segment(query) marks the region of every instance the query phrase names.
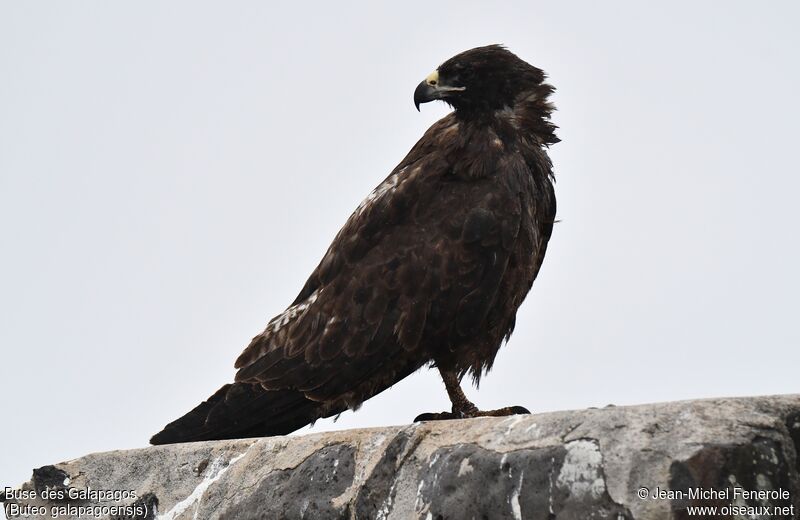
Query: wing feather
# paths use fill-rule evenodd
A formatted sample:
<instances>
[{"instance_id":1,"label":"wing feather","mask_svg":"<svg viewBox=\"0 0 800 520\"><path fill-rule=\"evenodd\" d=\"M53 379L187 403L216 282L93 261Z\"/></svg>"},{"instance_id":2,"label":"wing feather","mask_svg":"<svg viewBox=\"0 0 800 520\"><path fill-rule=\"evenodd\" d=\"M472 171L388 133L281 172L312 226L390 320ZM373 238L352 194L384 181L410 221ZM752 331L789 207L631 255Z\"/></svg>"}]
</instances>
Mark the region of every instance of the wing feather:
<instances>
[{"instance_id":1,"label":"wing feather","mask_svg":"<svg viewBox=\"0 0 800 520\"><path fill-rule=\"evenodd\" d=\"M492 178L463 180L453 179L447 162L442 160L441 147L424 151L419 143L406 158L351 216L290 308L272 321L262 334L256 337L238 359L236 382L257 383L270 390L300 390L310 399L328 401L343 399L356 404L395 382L398 374L407 374L432 360L433 352L442 345L453 346L480 327L495 299L520 223L519 193Z\"/></svg>"}]
</instances>

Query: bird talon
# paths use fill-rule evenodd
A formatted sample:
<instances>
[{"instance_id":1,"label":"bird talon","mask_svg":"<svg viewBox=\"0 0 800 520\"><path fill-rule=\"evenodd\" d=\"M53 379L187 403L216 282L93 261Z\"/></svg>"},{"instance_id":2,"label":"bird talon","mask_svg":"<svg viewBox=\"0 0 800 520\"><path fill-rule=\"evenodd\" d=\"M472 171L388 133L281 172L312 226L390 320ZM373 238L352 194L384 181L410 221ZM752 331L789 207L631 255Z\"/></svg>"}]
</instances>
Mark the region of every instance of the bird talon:
<instances>
[{"instance_id":1,"label":"bird talon","mask_svg":"<svg viewBox=\"0 0 800 520\"><path fill-rule=\"evenodd\" d=\"M508 407L502 408L494 410L482 411L478 412L477 416L484 417L500 417L513 415L528 414L532 414L527 408L520 406L510 406Z\"/></svg>"},{"instance_id":2,"label":"bird talon","mask_svg":"<svg viewBox=\"0 0 800 520\"><path fill-rule=\"evenodd\" d=\"M450 412L446 412L434 413L430 412L428 413L423 413L419 415L415 418L413 422L421 422L443 420L448 420L460 418L454 414Z\"/></svg>"},{"instance_id":3,"label":"bird talon","mask_svg":"<svg viewBox=\"0 0 800 520\"><path fill-rule=\"evenodd\" d=\"M474 418L479 417L499 417L523 414L532 414L527 408L520 406L510 406L504 408L493 410L482 411L474 407L472 409L460 410L455 410L451 412L442 412L436 413L432 412L419 414L412 422L419 422Z\"/></svg>"}]
</instances>

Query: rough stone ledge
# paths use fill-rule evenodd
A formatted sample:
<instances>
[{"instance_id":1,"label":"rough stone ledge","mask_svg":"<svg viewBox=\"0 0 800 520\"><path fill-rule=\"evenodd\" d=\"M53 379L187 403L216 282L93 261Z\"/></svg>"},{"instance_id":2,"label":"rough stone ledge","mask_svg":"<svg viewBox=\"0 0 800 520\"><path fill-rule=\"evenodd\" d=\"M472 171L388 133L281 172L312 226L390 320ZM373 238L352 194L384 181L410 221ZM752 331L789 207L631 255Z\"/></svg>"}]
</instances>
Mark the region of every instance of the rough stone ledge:
<instances>
[{"instance_id":1,"label":"rough stone ledge","mask_svg":"<svg viewBox=\"0 0 800 520\"><path fill-rule=\"evenodd\" d=\"M550 413L502 418L485 418L284 437L191 443L94 454L35 470L33 478L14 493L28 492L28 498L5 496L6 508L61 507L62 518L78 518L77 507L133 505L138 507L100 518L177 519L181 518L354 519L639 519L653 520L690 518L688 507L703 506L754 508L744 514L720 516L726 518L800 518L800 395L714 399ZM85 489L136 492L119 502L99 501L97 496L68 497ZM749 491L771 491L766 498L733 496L736 487ZM711 498L689 498L689 491L700 488L720 492ZM665 498L652 498L657 489L671 495ZM638 498L642 487L648 488L647 498ZM54 499L41 499L47 490ZM696 514L692 518L712 517Z\"/></svg>"}]
</instances>

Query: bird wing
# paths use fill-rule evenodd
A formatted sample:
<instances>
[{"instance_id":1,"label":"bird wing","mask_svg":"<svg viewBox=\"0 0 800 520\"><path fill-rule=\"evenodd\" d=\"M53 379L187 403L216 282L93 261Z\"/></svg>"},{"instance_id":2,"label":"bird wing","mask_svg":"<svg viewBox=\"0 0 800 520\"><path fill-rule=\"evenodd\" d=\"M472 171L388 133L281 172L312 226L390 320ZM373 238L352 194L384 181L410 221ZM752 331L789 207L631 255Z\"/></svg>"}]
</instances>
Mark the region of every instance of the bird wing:
<instances>
[{"instance_id":1,"label":"bird wing","mask_svg":"<svg viewBox=\"0 0 800 520\"><path fill-rule=\"evenodd\" d=\"M256 336L238 359L236 381L258 383L268 390L289 389L303 391L308 398L321 401L343 399L355 406L430 361L431 342L444 343L453 348L476 331L490 310L508 262L509 253L520 229L521 192L500 175L473 179L456 178L436 147L427 146L424 136L399 166L360 205L345 224L294 303Z\"/></svg>"}]
</instances>

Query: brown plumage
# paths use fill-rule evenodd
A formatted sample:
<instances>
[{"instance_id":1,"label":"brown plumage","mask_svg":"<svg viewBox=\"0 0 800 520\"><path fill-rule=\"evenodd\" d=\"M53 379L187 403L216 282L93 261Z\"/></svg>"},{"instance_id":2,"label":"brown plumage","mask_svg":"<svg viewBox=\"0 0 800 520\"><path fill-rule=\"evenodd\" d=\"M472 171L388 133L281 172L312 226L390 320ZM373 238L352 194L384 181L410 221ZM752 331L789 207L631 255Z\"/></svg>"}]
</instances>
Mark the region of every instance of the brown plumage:
<instances>
[{"instance_id":1,"label":"brown plumage","mask_svg":"<svg viewBox=\"0 0 800 520\"><path fill-rule=\"evenodd\" d=\"M556 210L551 163L544 148L558 141L550 120L552 87L544 82L545 74L498 45L471 49L446 61L418 87L413 97L416 105L439 98L455 109L430 128L401 162L349 218L291 306L256 336L236 361L236 382L225 386L206 401L150 439L153 444L285 434L321 418L354 408L428 363L441 370L454 411L426 418L512 413L525 410L518 407L481 413L464 397L458 382L467 373L477 381L492 365L500 345L513 331L516 313L538 273L551 234Z\"/></svg>"}]
</instances>

